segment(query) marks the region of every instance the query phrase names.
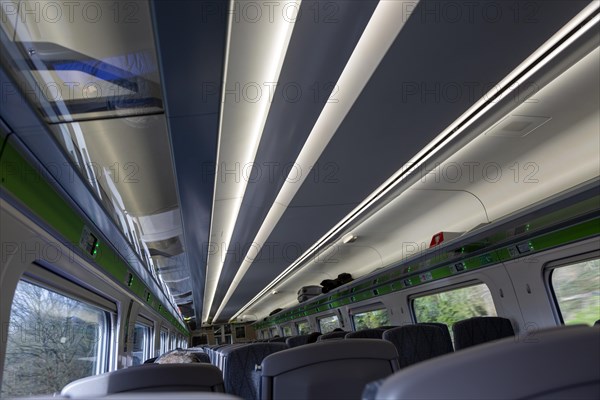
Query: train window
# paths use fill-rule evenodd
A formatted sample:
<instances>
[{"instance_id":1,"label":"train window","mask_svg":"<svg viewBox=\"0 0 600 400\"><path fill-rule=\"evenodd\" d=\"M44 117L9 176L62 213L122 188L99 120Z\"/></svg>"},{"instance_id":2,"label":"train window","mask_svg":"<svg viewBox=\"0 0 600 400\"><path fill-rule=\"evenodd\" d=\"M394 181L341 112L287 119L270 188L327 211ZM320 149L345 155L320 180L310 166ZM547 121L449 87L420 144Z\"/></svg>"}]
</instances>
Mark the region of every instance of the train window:
<instances>
[{"instance_id":1,"label":"train window","mask_svg":"<svg viewBox=\"0 0 600 400\"><path fill-rule=\"evenodd\" d=\"M552 270L550 280L555 297L562 319L565 324L581 324L581 323L593 325L595 321L600 320L600 259L597 259L580 262L565 266L558 267Z\"/></svg>"},{"instance_id":2,"label":"train window","mask_svg":"<svg viewBox=\"0 0 600 400\"><path fill-rule=\"evenodd\" d=\"M292 336L292 329L291 325L287 325L282 328L283 330L283 336L286 337Z\"/></svg>"},{"instance_id":3,"label":"train window","mask_svg":"<svg viewBox=\"0 0 600 400\"><path fill-rule=\"evenodd\" d=\"M451 328L453 324L461 320L479 316L495 316L497 315L494 303L489 288L484 283L436 293L420 297L414 298L412 302L414 314L417 322L438 322L446 324Z\"/></svg>"},{"instance_id":4,"label":"train window","mask_svg":"<svg viewBox=\"0 0 600 400\"><path fill-rule=\"evenodd\" d=\"M143 363L147 359L151 358L151 345L152 329L148 326L144 324L140 323L136 323L134 327L133 344L132 354L133 360L133 365L139 365Z\"/></svg>"},{"instance_id":5,"label":"train window","mask_svg":"<svg viewBox=\"0 0 600 400\"><path fill-rule=\"evenodd\" d=\"M273 327L271 328L270 329L270 337L272 338L278 336L279 332L278 334L278 329L277 327Z\"/></svg>"},{"instance_id":6,"label":"train window","mask_svg":"<svg viewBox=\"0 0 600 400\"><path fill-rule=\"evenodd\" d=\"M71 381L107 371L110 337L110 325L111 317L109 312L89 304L22 280L17 286L12 305L6 345L6 353L0 398L27 396L57 392Z\"/></svg>"},{"instance_id":7,"label":"train window","mask_svg":"<svg viewBox=\"0 0 600 400\"><path fill-rule=\"evenodd\" d=\"M169 346L168 340L169 336L168 331L165 329L161 329L160 336L160 354L163 354L169 351L168 345Z\"/></svg>"},{"instance_id":8,"label":"train window","mask_svg":"<svg viewBox=\"0 0 600 400\"><path fill-rule=\"evenodd\" d=\"M390 325L389 320L388 311L385 309L378 309L376 310L367 311L359 313L353 315L353 319L354 325L355 330L359 330L371 328L376 328L382 326Z\"/></svg>"},{"instance_id":9,"label":"train window","mask_svg":"<svg viewBox=\"0 0 600 400\"><path fill-rule=\"evenodd\" d=\"M318 321L321 333L325 334L330 332L337 328L340 328L340 323L339 319L337 315L332 315L318 319Z\"/></svg>"},{"instance_id":10,"label":"train window","mask_svg":"<svg viewBox=\"0 0 600 400\"><path fill-rule=\"evenodd\" d=\"M296 326L298 334L301 335L309 334L310 332L310 326L308 321L301 321L297 323L296 322Z\"/></svg>"}]
</instances>

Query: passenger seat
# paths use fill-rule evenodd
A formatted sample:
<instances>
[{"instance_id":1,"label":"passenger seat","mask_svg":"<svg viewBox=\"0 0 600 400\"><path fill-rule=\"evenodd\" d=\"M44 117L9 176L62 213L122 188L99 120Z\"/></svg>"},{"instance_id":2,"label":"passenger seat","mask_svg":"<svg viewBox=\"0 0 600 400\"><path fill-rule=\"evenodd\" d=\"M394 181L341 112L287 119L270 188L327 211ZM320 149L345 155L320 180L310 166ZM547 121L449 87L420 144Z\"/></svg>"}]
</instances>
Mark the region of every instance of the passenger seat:
<instances>
[{"instance_id":1,"label":"passenger seat","mask_svg":"<svg viewBox=\"0 0 600 400\"><path fill-rule=\"evenodd\" d=\"M287 349L289 347L284 343L273 342L275 343L255 343L242 346L229 348L223 351L222 366L226 392L232 394L242 397L247 400L258 399L260 386L260 375L255 374L255 366L261 364L264 358L274 353Z\"/></svg>"},{"instance_id":2,"label":"passenger seat","mask_svg":"<svg viewBox=\"0 0 600 400\"><path fill-rule=\"evenodd\" d=\"M224 392L224 386L223 377L220 370L212 365L204 363L189 363L185 364L147 364L123 369L77 380L65 386L61 392L62 396L77 398L96 398L126 392Z\"/></svg>"},{"instance_id":3,"label":"passenger seat","mask_svg":"<svg viewBox=\"0 0 600 400\"><path fill-rule=\"evenodd\" d=\"M598 400L600 392L600 327L578 326L568 326L539 331L533 339L517 341L511 338L507 338L460 351L433 360L427 361L401 371L386 379L376 394L376 400L401 399L504 399L508 400L525 399L581 399Z\"/></svg>"},{"instance_id":4,"label":"passenger seat","mask_svg":"<svg viewBox=\"0 0 600 400\"><path fill-rule=\"evenodd\" d=\"M286 340L286 343L290 348L299 346L315 342L321 334L317 332L315 332L308 334L304 335L300 335L291 337Z\"/></svg>"},{"instance_id":5,"label":"passenger seat","mask_svg":"<svg viewBox=\"0 0 600 400\"><path fill-rule=\"evenodd\" d=\"M318 337L317 342L333 339L343 339L348 332L344 331L333 331L322 335Z\"/></svg>"},{"instance_id":6,"label":"passenger seat","mask_svg":"<svg viewBox=\"0 0 600 400\"><path fill-rule=\"evenodd\" d=\"M263 360L261 368L261 400L282 400L286 399L303 400L322 399L359 400L364 387L368 382L389 376L398 369L397 351L391 343L377 339L364 339L360 340L328 340L286 350L270 355Z\"/></svg>"},{"instance_id":7,"label":"passenger seat","mask_svg":"<svg viewBox=\"0 0 600 400\"><path fill-rule=\"evenodd\" d=\"M453 325L454 339L454 346L456 350L462 349L483 343L495 340L514 336L514 330L510 320L502 317L475 317L464 320L458 322Z\"/></svg>"},{"instance_id":8,"label":"passenger seat","mask_svg":"<svg viewBox=\"0 0 600 400\"><path fill-rule=\"evenodd\" d=\"M451 336L449 330L448 326L446 324L434 322L430 322L426 323L420 323L418 324L425 325L436 326L442 329L445 340L447 344L448 349L448 353L454 351L454 349Z\"/></svg>"},{"instance_id":9,"label":"passenger seat","mask_svg":"<svg viewBox=\"0 0 600 400\"><path fill-rule=\"evenodd\" d=\"M403 368L416 363L451 352L442 328L437 326L422 324L416 324L414 325L407 325L387 330L383 334L383 339L392 343L397 349L399 356L399 367Z\"/></svg>"},{"instance_id":10,"label":"passenger seat","mask_svg":"<svg viewBox=\"0 0 600 400\"><path fill-rule=\"evenodd\" d=\"M366 338L375 339L382 339L383 334L385 331L385 329L365 329L357 331L347 333L345 336L346 339Z\"/></svg>"}]
</instances>

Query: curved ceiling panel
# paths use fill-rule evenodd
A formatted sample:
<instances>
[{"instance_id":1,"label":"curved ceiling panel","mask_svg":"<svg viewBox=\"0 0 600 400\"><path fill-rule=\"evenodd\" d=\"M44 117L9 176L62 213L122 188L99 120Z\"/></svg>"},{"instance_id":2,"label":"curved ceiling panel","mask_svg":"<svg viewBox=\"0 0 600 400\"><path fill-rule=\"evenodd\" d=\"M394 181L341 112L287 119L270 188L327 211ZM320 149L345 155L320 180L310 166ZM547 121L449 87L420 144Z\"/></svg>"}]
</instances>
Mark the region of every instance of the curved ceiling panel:
<instances>
[{"instance_id":1,"label":"curved ceiling panel","mask_svg":"<svg viewBox=\"0 0 600 400\"><path fill-rule=\"evenodd\" d=\"M581 10L588 2L538 2L535 24L506 17L491 24L483 18L458 23L450 18L435 18L436 12L430 12L431 7L443 7L443 2L419 2L419 4L340 127L318 160L318 165L332 165L335 169L334 181L306 180L279 221L267 242L279 243L282 250L289 243L314 243L349 212L351 205L360 202L401 167L494 85L502 79ZM289 265L280 251L267 266L251 267L249 273L240 281L239 288L253 287L256 293L266 286ZM228 320L253 297L245 288L244 294L236 292L221 313L218 320ZM309 227L297 224L299 208L304 210L303 217L310 222ZM458 96L444 87L464 91ZM502 3L503 11L509 13L508 5ZM488 2L496 7L500 3Z\"/></svg>"},{"instance_id":2,"label":"curved ceiling panel","mask_svg":"<svg viewBox=\"0 0 600 400\"><path fill-rule=\"evenodd\" d=\"M207 84L218 88L222 82L227 28L227 1L195 1L189 2L153 1L152 7L166 106L166 113L168 122L183 224L185 257L193 285L194 314L199 321L202 314L207 250L211 218L219 120L220 98L219 91L207 91Z\"/></svg>"},{"instance_id":3,"label":"curved ceiling panel","mask_svg":"<svg viewBox=\"0 0 600 400\"><path fill-rule=\"evenodd\" d=\"M251 244L287 176L289 165L295 161L342 72L378 2L374 0L333 2L303 1L294 29L261 139L254 163L261 174L260 179L249 179L231 241L233 246L247 246ZM210 314L215 314L240 265L235 249L226 258Z\"/></svg>"}]
</instances>

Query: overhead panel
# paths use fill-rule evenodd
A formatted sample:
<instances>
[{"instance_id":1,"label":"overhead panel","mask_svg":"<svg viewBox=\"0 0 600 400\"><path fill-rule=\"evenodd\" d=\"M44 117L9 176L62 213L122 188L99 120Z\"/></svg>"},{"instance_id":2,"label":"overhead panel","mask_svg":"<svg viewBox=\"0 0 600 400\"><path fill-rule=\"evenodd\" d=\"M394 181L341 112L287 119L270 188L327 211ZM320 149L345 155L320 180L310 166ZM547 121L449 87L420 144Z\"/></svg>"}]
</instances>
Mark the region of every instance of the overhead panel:
<instances>
[{"instance_id":1,"label":"overhead panel","mask_svg":"<svg viewBox=\"0 0 600 400\"><path fill-rule=\"evenodd\" d=\"M201 320L207 257L216 165L221 86L223 80L227 27L227 1L218 1L201 1L179 2L155 1L151 2L157 46L159 53L166 113L175 168L176 183L181 211L185 264L190 270L194 315L197 323Z\"/></svg>"},{"instance_id":2,"label":"overhead panel","mask_svg":"<svg viewBox=\"0 0 600 400\"><path fill-rule=\"evenodd\" d=\"M231 251L227 254L210 313L214 317L245 255L244 250L249 248L286 178L323 108L328 102L335 101L336 83L365 28L378 2L374 1L354 1L324 2L303 0L301 5L279 78L272 93L272 101L254 162L254 173L246 178L247 186L230 243ZM304 175L312 171L302 171Z\"/></svg>"},{"instance_id":3,"label":"overhead panel","mask_svg":"<svg viewBox=\"0 0 600 400\"><path fill-rule=\"evenodd\" d=\"M163 107L155 47L153 42L152 25L147 0L130 1L125 4L107 2L87 1L72 3L47 3L31 0L19 1L17 11L4 6L2 11L16 14L12 40L19 44L28 68L37 84L32 94L48 122L58 122L161 113Z\"/></svg>"},{"instance_id":4,"label":"overhead panel","mask_svg":"<svg viewBox=\"0 0 600 400\"><path fill-rule=\"evenodd\" d=\"M236 292L221 314L222 319L230 318L290 264L285 257L283 244L315 242L367 196L400 168L494 85L502 79L581 10L589 2L539 2L535 24L509 17L509 5L500 4L504 17L491 24L481 13L471 21L440 17L442 12L431 12L432 7L444 8L444 2L419 2L386 56L318 161L318 165L333 165L335 169L334 180L306 180L266 242L280 243L268 267L253 269L241 281ZM313 223L306 231L297 225L299 215ZM498 2L481 2L482 9L491 4L498 6Z\"/></svg>"}]
</instances>

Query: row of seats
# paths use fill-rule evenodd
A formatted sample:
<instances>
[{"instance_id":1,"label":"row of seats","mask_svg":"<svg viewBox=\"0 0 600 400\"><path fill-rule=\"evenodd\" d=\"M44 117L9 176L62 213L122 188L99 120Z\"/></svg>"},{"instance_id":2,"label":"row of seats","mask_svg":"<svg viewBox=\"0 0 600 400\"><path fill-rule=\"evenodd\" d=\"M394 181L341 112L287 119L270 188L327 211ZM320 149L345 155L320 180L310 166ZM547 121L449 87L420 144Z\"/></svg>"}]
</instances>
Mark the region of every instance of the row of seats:
<instances>
[{"instance_id":1,"label":"row of seats","mask_svg":"<svg viewBox=\"0 0 600 400\"><path fill-rule=\"evenodd\" d=\"M472 399L501 398L511 399L526 398L569 398L598 399L600 394L600 327L575 326L539 331L534 340L521 340L505 339L431 360L397 372L386 379L376 395L376 400L422 398L433 399L456 398ZM389 343L377 340L357 341L330 341L318 343L302 349L289 349L269 356L262 362L262 399L311 398L354 398L346 395L345 390L357 391L366 374L371 378L380 373L388 373L386 363L377 360L389 358ZM162 398L161 393L166 397L230 400L239 398L217 392L223 389L218 369L210 364L197 363L138 366L95 377L87 378L69 385L62 392L67 398L97 398L116 393L122 396L142 392L150 398ZM183 392L207 390L206 395L187 397ZM397 369L393 359L387 359L391 369ZM364 368L357 368L357 359Z\"/></svg>"},{"instance_id":2,"label":"row of seats","mask_svg":"<svg viewBox=\"0 0 600 400\"><path fill-rule=\"evenodd\" d=\"M218 349L206 347L206 353L219 351L220 369L208 363L178 364L150 364L117 371L77 381L64 388L63 395L76 398L102 397L109 394L135 392L178 392L201 391L217 394L224 392L246 399L261 399L265 400L326 398L331 399L360 399L365 385L372 380L382 380L382 384L366 395L378 399L419 398L483 398L488 397L521 398L512 394L540 394L545 380L536 376L556 369L545 369L545 364L558 363L565 371L565 377L546 383L550 391L556 391L561 395L580 395L584 398L600 388L600 382L589 379L594 374L599 380L600 340L600 328L570 327L540 333L534 337L534 341L507 339L449 354L402 368L402 364L411 365L411 360L405 360L392 341L371 338L376 332L346 333L343 340L320 340L315 343L289 348L285 343L259 343L223 346ZM431 338L446 336L442 326L419 324L382 331L382 339L387 333L404 332L403 348L436 348L449 353L448 340L443 340L437 346ZM503 333L491 320L475 324L477 328L470 327L467 331L474 340ZM512 381L502 381L504 375L512 377L511 369L518 370L521 387L510 391L494 388L503 385L513 386ZM521 356L531 358L514 368ZM573 358L572 362L565 364L557 357ZM428 371L428 379L415 379ZM188 352L202 353L202 349L189 349ZM530 390L526 386L529 381L535 383ZM427 380L437 382L432 389ZM573 382L575 386L567 388L567 382ZM491 379L493 383L479 384ZM475 385L476 389L461 387ZM565 365L577 367L565 369ZM452 395L454 389L460 395Z\"/></svg>"},{"instance_id":3,"label":"row of seats","mask_svg":"<svg viewBox=\"0 0 600 400\"><path fill-rule=\"evenodd\" d=\"M403 368L416 363L454 351L448 327L443 324L431 323L363 330L355 332L334 331L323 335L316 333L286 338L275 338L258 343L208 346L203 347L210 356L211 362L223 372L226 391L247 399L259 399L261 387L269 393L268 382L264 379L268 371L273 371L273 367L268 367L267 371L257 372L254 368L275 353L301 346L294 354L294 359L299 354L309 354L312 350L331 358L333 353L327 353L328 348L341 349L354 349L358 346L372 347L373 343L363 342L359 345L353 340L344 341L349 344L337 344L326 346L305 346L311 343L331 343L333 339L374 339L378 342L390 342L384 344L380 343L374 346L388 346L388 355L392 355L398 368ZM514 334L509 320L496 317L489 318L485 317L463 321L454 327L455 334L463 339L459 340L463 348L480 342L492 340ZM368 380L356 378L354 382L362 388L354 393L359 395ZM286 365L291 366L295 369L300 369L290 358L286 358ZM392 373L394 369L388 369L388 373L377 377L382 378ZM344 389L351 390L357 389L346 385ZM362 374L362 378L369 378L368 374ZM511 329L502 329L507 326ZM328 365L325 369L332 368ZM286 384L288 388L293 386Z\"/></svg>"}]
</instances>

